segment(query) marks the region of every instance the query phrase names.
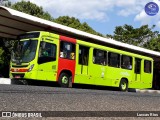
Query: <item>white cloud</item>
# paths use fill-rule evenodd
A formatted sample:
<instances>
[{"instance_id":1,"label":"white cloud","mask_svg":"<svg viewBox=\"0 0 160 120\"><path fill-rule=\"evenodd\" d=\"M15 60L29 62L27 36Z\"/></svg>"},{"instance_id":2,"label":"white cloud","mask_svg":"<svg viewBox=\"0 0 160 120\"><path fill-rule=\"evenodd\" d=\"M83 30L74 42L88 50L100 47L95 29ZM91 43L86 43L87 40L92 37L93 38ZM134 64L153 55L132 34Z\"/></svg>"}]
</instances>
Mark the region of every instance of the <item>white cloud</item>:
<instances>
[{"instance_id":1,"label":"white cloud","mask_svg":"<svg viewBox=\"0 0 160 120\"><path fill-rule=\"evenodd\" d=\"M65 15L73 16L82 19L91 19L102 20L107 19L107 16L106 11L110 11L110 10L113 6L111 2L109 2L110 0L77 0L47 0L43 1L37 0L29 0L32 2L37 4L41 6L43 5L43 9L44 8L52 14L52 16L56 17L60 16ZM47 4L48 3L50 4Z\"/></svg>"},{"instance_id":2,"label":"white cloud","mask_svg":"<svg viewBox=\"0 0 160 120\"><path fill-rule=\"evenodd\" d=\"M157 25L160 29L160 21L159 22L158 20Z\"/></svg>"},{"instance_id":3,"label":"white cloud","mask_svg":"<svg viewBox=\"0 0 160 120\"><path fill-rule=\"evenodd\" d=\"M134 15L135 17L135 21L141 22L142 26L144 24L149 24L153 22L158 25L160 26L160 14L155 17L148 17L144 11L144 7L148 2L152 1L152 0L29 0L32 2L40 6L43 6L44 10L48 11L54 18L61 16L67 15L69 16L73 16L79 19L84 20L90 20L105 21L109 20L109 19L108 15L110 14L111 16L110 12L117 15L127 17L131 15ZM155 3L156 1L159 5L160 7L160 1L158 0L153 0ZM14 1L21 1L19 0L11 0Z\"/></svg>"},{"instance_id":4,"label":"white cloud","mask_svg":"<svg viewBox=\"0 0 160 120\"><path fill-rule=\"evenodd\" d=\"M53 17L59 17L57 16L67 15L76 17L80 19L88 19L101 20L103 21L108 19L108 17L107 16L109 12L114 12L114 14L117 14L121 16L126 16L133 15L138 13L142 10L144 5L148 0L108 0L29 0L34 3L35 3L40 6L44 6L42 7L47 11L52 14ZM18 0L11 0L14 1L20 1ZM116 9L118 8L119 10Z\"/></svg>"},{"instance_id":5,"label":"white cloud","mask_svg":"<svg viewBox=\"0 0 160 120\"><path fill-rule=\"evenodd\" d=\"M141 24L146 25L144 24L149 24L151 21L152 17L150 17L146 14L144 10L142 10L137 16L136 14L135 21L141 21Z\"/></svg>"},{"instance_id":6,"label":"white cloud","mask_svg":"<svg viewBox=\"0 0 160 120\"><path fill-rule=\"evenodd\" d=\"M146 3L150 1L151 0L127 0L129 1L124 0L120 0L117 4L117 6L121 7L121 9L118 13L118 15L127 17L127 16L131 15L135 15L142 11L143 10Z\"/></svg>"}]
</instances>

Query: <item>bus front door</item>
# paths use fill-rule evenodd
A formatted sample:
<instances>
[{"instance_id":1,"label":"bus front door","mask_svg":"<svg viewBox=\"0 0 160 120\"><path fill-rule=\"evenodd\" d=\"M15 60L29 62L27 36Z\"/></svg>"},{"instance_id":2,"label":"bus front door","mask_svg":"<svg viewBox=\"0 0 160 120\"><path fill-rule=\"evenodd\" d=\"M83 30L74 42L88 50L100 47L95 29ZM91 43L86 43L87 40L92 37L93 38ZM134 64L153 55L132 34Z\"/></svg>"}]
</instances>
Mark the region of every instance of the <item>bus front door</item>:
<instances>
[{"instance_id":1,"label":"bus front door","mask_svg":"<svg viewBox=\"0 0 160 120\"><path fill-rule=\"evenodd\" d=\"M137 58L135 58L135 82L137 82L141 81L141 59Z\"/></svg>"},{"instance_id":2,"label":"bus front door","mask_svg":"<svg viewBox=\"0 0 160 120\"><path fill-rule=\"evenodd\" d=\"M57 50L56 44L54 44L51 42L45 41L41 41L39 52L38 64L37 77L38 80L42 80L51 81L56 80L56 72L57 66L56 68L57 63L56 56L56 48Z\"/></svg>"}]
</instances>

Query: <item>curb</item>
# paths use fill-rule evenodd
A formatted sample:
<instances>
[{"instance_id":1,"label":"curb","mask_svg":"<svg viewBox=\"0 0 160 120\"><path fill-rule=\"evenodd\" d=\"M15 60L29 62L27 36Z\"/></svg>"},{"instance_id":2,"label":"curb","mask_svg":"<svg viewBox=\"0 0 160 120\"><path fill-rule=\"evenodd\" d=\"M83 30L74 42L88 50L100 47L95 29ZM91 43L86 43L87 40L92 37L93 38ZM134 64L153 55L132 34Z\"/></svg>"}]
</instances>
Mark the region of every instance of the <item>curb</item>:
<instances>
[{"instance_id":1,"label":"curb","mask_svg":"<svg viewBox=\"0 0 160 120\"><path fill-rule=\"evenodd\" d=\"M0 78L0 84L11 84L11 79L9 78Z\"/></svg>"},{"instance_id":2,"label":"curb","mask_svg":"<svg viewBox=\"0 0 160 120\"><path fill-rule=\"evenodd\" d=\"M158 90L151 90L143 89L145 90L137 89L136 88L136 93L149 93L156 94L160 94L160 91Z\"/></svg>"}]
</instances>

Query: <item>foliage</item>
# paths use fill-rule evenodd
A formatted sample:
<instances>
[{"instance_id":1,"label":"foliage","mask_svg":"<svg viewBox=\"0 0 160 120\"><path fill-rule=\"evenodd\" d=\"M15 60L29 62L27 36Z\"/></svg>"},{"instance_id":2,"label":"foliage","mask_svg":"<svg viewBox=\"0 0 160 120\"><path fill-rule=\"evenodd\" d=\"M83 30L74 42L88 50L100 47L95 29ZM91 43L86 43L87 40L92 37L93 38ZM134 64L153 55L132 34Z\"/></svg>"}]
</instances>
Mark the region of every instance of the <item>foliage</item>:
<instances>
[{"instance_id":1,"label":"foliage","mask_svg":"<svg viewBox=\"0 0 160 120\"><path fill-rule=\"evenodd\" d=\"M74 17L65 16L62 16L58 17L58 18L54 20L54 22L67 26L77 29L83 31L93 34L101 36L103 35L99 33L92 29L86 22L82 23L77 19Z\"/></svg>"},{"instance_id":2,"label":"foliage","mask_svg":"<svg viewBox=\"0 0 160 120\"><path fill-rule=\"evenodd\" d=\"M4 61L3 57L0 57L0 68L1 68L4 62ZM2 56L4 52L2 48L0 46L0 56Z\"/></svg>"},{"instance_id":3,"label":"foliage","mask_svg":"<svg viewBox=\"0 0 160 120\"><path fill-rule=\"evenodd\" d=\"M144 45L150 41L152 39L158 36L159 32L158 31L154 31L154 32L151 30L155 28L155 25L153 25L150 29L148 25L144 25L139 28L133 28L133 26L125 24L124 26L118 26L115 28L114 35L107 35L107 37L110 37L118 41L124 42L125 43L132 44L138 46L144 47Z\"/></svg>"},{"instance_id":4,"label":"foliage","mask_svg":"<svg viewBox=\"0 0 160 120\"><path fill-rule=\"evenodd\" d=\"M0 4L11 8L28 14L42 18L48 20L56 22L73 28L77 29L94 34L98 35L102 35L94 30L86 23L79 23L81 22L77 19L73 17L70 17L66 16L60 17L54 20L52 16L47 12L44 11L42 7L37 6L37 5L32 3L29 1L21 1L11 5L11 2L8 0L0 0ZM8 77L9 64L10 60L11 50L13 47L15 41L13 41L7 38L0 38L0 45L1 49L0 50L0 63L2 67L0 69L0 73L5 72L3 73L5 77ZM3 62L4 61L6 62ZM5 69L7 70L4 70Z\"/></svg>"},{"instance_id":5,"label":"foliage","mask_svg":"<svg viewBox=\"0 0 160 120\"><path fill-rule=\"evenodd\" d=\"M103 35L99 33L92 29L86 22L82 23L77 19L73 17L66 16L62 16L54 20L49 13L44 11L42 7L37 6L37 5L32 3L29 1L20 1L22 2L18 2L13 5L12 5L11 9L12 8L19 11L35 16L48 20L61 24L67 26L77 29L90 33L97 35L98 35L102 36Z\"/></svg>"},{"instance_id":6,"label":"foliage","mask_svg":"<svg viewBox=\"0 0 160 120\"><path fill-rule=\"evenodd\" d=\"M154 24L150 29L148 25L144 25L139 28L134 28L133 26L125 24L124 26L118 26L115 28L114 35L106 35L106 36L122 42L139 46L147 48L152 50L159 51L160 51L160 35L158 31L154 31L152 30L156 27L155 26ZM82 23L77 19L73 17L65 16L58 17L57 19L54 19L49 13L44 11L42 7L37 6L37 5L32 3L29 1L23 1L23 0L12 5L10 1L8 0L0 0L0 5L3 5L22 12L35 16L48 20L67 26L83 31L93 34L101 36L103 35L99 33L92 29L86 22ZM9 68L10 56L11 50L15 41L13 41L7 38L0 38L0 75L2 72L4 76L7 77L8 77Z\"/></svg>"},{"instance_id":7,"label":"foliage","mask_svg":"<svg viewBox=\"0 0 160 120\"><path fill-rule=\"evenodd\" d=\"M160 53L160 35L157 37L152 39L145 44L144 43L144 47L155 51L159 51Z\"/></svg>"},{"instance_id":8,"label":"foliage","mask_svg":"<svg viewBox=\"0 0 160 120\"><path fill-rule=\"evenodd\" d=\"M32 3L29 1L20 1L22 2L18 2L12 5L11 8L19 11L22 12L35 16L41 18L48 20L53 20L53 19L49 13L44 11L42 7L37 6L37 5Z\"/></svg>"},{"instance_id":9,"label":"foliage","mask_svg":"<svg viewBox=\"0 0 160 120\"><path fill-rule=\"evenodd\" d=\"M11 46L14 44L12 44L10 39L6 38L1 38L0 36L0 74L3 74L4 77L9 77L9 67L10 57L11 49L10 44ZM6 6L7 7L11 7L11 2L8 0L0 0L0 5Z\"/></svg>"}]
</instances>

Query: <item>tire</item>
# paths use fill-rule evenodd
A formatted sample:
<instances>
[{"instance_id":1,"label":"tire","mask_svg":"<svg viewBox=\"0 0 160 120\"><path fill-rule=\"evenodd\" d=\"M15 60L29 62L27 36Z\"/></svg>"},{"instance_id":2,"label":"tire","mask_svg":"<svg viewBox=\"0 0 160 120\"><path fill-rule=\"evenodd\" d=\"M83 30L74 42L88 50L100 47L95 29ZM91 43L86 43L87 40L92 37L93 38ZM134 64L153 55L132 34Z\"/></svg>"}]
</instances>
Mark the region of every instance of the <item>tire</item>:
<instances>
[{"instance_id":1,"label":"tire","mask_svg":"<svg viewBox=\"0 0 160 120\"><path fill-rule=\"evenodd\" d=\"M128 84L127 80L123 79L120 81L119 87L120 91L124 91L122 92L128 91Z\"/></svg>"},{"instance_id":2,"label":"tire","mask_svg":"<svg viewBox=\"0 0 160 120\"><path fill-rule=\"evenodd\" d=\"M72 87L71 82L71 78L68 74L63 72L63 73L60 74L58 81L61 87L66 87L64 88Z\"/></svg>"}]
</instances>

